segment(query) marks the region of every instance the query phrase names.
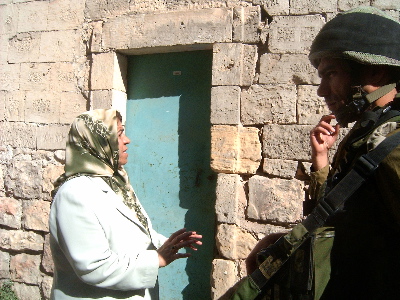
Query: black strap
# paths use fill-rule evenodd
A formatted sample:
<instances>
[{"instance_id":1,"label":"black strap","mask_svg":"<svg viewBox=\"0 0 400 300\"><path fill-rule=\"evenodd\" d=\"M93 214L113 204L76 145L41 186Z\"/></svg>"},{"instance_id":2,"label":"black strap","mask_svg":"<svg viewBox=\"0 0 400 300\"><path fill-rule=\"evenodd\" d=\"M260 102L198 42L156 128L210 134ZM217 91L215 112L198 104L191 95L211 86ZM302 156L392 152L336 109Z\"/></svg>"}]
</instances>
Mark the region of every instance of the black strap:
<instances>
[{"instance_id":1,"label":"black strap","mask_svg":"<svg viewBox=\"0 0 400 300\"><path fill-rule=\"evenodd\" d=\"M400 144L400 131L386 138L373 150L359 157L354 166L350 171L324 198L319 200L318 204L315 208L301 224L311 233L324 225L328 217L334 214L355 191L365 182L367 178L373 174L382 160L395 148ZM260 290L267 284L269 280L280 268L271 267L266 274L266 270L261 271L258 267L250 276L259 288ZM277 259L279 260L280 267L290 258L290 254L276 259L274 259L271 264L276 266ZM305 240L305 237L296 246L297 249Z\"/></svg>"}]
</instances>

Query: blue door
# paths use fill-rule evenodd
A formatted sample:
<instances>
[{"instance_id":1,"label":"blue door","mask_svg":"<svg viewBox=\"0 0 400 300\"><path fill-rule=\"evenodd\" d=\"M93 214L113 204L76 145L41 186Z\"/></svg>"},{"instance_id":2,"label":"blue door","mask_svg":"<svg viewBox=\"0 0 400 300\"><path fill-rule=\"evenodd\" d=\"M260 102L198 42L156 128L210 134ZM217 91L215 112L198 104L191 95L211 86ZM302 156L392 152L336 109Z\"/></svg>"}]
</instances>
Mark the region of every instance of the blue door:
<instances>
[{"instance_id":1,"label":"blue door","mask_svg":"<svg viewBox=\"0 0 400 300\"><path fill-rule=\"evenodd\" d=\"M202 300L210 299L210 275L214 249L214 231L215 223L214 210L216 177L210 168L210 102L212 51L194 51L192 52L171 53L131 56L128 61L128 95L126 132L131 141L128 152L129 160L126 168L133 186L139 198L149 215L156 230L168 237L177 230L184 227L190 230L194 230L203 235L203 244L198 251L186 250L180 251L191 251L194 255L187 259L181 259L160 270L159 276L160 290L160 299L165 300L181 299Z\"/></svg>"}]
</instances>

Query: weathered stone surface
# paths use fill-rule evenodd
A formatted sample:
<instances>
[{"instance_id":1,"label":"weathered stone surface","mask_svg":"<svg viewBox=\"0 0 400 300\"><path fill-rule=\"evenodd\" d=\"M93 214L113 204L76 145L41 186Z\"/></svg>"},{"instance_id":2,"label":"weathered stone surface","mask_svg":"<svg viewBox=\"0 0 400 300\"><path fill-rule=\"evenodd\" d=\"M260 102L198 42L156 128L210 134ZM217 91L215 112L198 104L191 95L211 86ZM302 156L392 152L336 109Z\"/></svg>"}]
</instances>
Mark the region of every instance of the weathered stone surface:
<instances>
[{"instance_id":1,"label":"weathered stone surface","mask_svg":"<svg viewBox=\"0 0 400 300\"><path fill-rule=\"evenodd\" d=\"M106 109L111 108L112 104L112 92L109 90L97 90L92 92L92 103L93 109L99 109L103 108Z\"/></svg>"},{"instance_id":2,"label":"weathered stone surface","mask_svg":"<svg viewBox=\"0 0 400 300\"><path fill-rule=\"evenodd\" d=\"M256 43L260 40L259 29L261 21L261 11L260 6L255 6L251 7L240 7L233 9L233 41L235 42L252 43Z\"/></svg>"},{"instance_id":3,"label":"weathered stone surface","mask_svg":"<svg viewBox=\"0 0 400 300\"><path fill-rule=\"evenodd\" d=\"M129 1L117 0L112 1L85 1L85 14L90 18L95 20L113 16L124 13L124 12L129 11Z\"/></svg>"},{"instance_id":4,"label":"weathered stone surface","mask_svg":"<svg viewBox=\"0 0 400 300\"><path fill-rule=\"evenodd\" d=\"M85 2L77 0L73 1L69 0L59 0L57 1L50 1L48 9L47 28L49 30L60 30L77 29L81 27L81 24L84 20L84 10Z\"/></svg>"},{"instance_id":5,"label":"weathered stone surface","mask_svg":"<svg viewBox=\"0 0 400 300\"><path fill-rule=\"evenodd\" d=\"M250 86L254 81L257 58L257 47L253 45L248 45L237 43L218 43L213 45L213 58L212 81L212 85L231 85Z\"/></svg>"},{"instance_id":6,"label":"weathered stone surface","mask_svg":"<svg viewBox=\"0 0 400 300\"><path fill-rule=\"evenodd\" d=\"M17 251L42 251L43 247L44 238L40 235L31 231L12 230L0 229L0 248Z\"/></svg>"},{"instance_id":7,"label":"weathered stone surface","mask_svg":"<svg viewBox=\"0 0 400 300\"><path fill-rule=\"evenodd\" d=\"M249 233L240 228L235 225L222 224L217 227L216 243L219 254L225 258L230 259L245 259L249 254L254 247L257 242L257 240Z\"/></svg>"},{"instance_id":8,"label":"weathered stone surface","mask_svg":"<svg viewBox=\"0 0 400 300\"><path fill-rule=\"evenodd\" d=\"M60 119L60 95L52 91L32 91L26 94L25 113L25 118L26 122L49 123L58 123Z\"/></svg>"},{"instance_id":9,"label":"weathered stone surface","mask_svg":"<svg viewBox=\"0 0 400 300\"><path fill-rule=\"evenodd\" d=\"M214 125L211 129L211 167L214 171L223 173L254 174L259 167L261 159L261 154L260 152L261 144L258 136L259 132L257 128L236 126L218 125Z\"/></svg>"},{"instance_id":10,"label":"weathered stone surface","mask_svg":"<svg viewBox=\"0 0 400 300\"><path fill-rule=\"evenodd\" d=\"M34 91L39 91L48 90L50 86L51 81L50 80L50 76L51 64L47 63L25 63L21 65L21 87L23 90Z\"/></svg>"},{"instance_id":11,"label":"weathered stone surface","mask_svg":"<svg viewBox=\"0 0 400 300\"><path fill-rule=\"evenodd\" d=\"M0 278L3 279L9 279L10 277L10 254L7 252L0 251Z\"/></svg>"},{"instance_id":12,"label":"weathered stone surface","mask_svg":"<svg viewBox=\"0 0 400 300\"><path fill-rule=\"evenodd\" d=\"M3 105L5 105L5 117L7 121L21 122L25 121L25 92L21 91L12 91L10 92L4 92L4 100Z\"/></svg>"},{"instance_id":13,"label":"weathered stone surface","mask_svg":"<svg viewBox=\"0 0 400 300\"><path fill-rule=\"evenodd\" d=\"M261 5L270 16L281 15L285 15L289 14L289 0L272 0L274 1L268 0L252 0L253 4L256 4Z\"/></svg>"},{"instance_id":14,"label":"weathered stone surface","mask_svg":"<svg viewBox=\"0 0 400 300\"><path fill-rule=\"evenodd\" d=\"M342 11L344 11L360 6L368 6L370 5L370 1L368 0L338 0L338 9ZM385 0L383 1L386 3L389 1Z\"/></svg>"},{"instance_id":15,"label":"weathered stone surface","mask_svg":"<svg viewBox=\"0 0 400 300\"><path fill-rule=\"evenodd\" d=\"M298 88L298 103L297 107L298 113L298 123L307 125L308 124L315 126L319 121L323 115L329 114L330 112L325 103L324 98L317 96L317 86L304 85L300 85Z\"/></svg>"},{"instance_id":16,"label":"weathered stone surface","mask_svg":"<svg viewBox=\"0 0 400 300\"><path fill-rule=\"evenodd\" d=\"M41 32L28 32L26 33L19 33L11 39L10 39L8 55L8 62L10 63L35 62L39 62L40 50Z\"/></svg>"},{"instance_id":17,"label":"weathered stone surface","mask_svg":"<svg viewBox=\"0 0 400 300\"><path fill-rule=\"evenodd\" d=\"M50 195L51 192L54 188L54 183L59 176L64 172L64 166L62 165L56 165L50 164L44 169L43 174L43 184L42 186L43 192L47 193Z\"/></svg>"},{"instance_id":18,"label":"weathered stone surface","mask_svg":"<svg viewBox=\"0 0 400 300\"><path fill-rule=\"evenodd\" d=\"M23 32L42 31L47 30L48 8L48 2L40 1L39 3L31 2L26 2L17 4L18 10L18 24L17 24L19 32Z\"/></svg>"},{"instance_id":19,"label":"weathered stone surface","mask_svg":"<svg viewBox=\"0 0 400 300\"><path fill-rule=\"evenodd\" d=\"M8 145L17 148L36 148L36 133L37 127L33 125L13 122L14 123L0 123L0 132L2 133L0 136L0 145ZM14 134L18 132L18 135Z\"/></svg>"},{"instance_id":20,"label":"weathered stone surface","mask_svg":"<svg viewBox=\"0 0 400 300\"><path fill-rule=\"evenodd\" d=\"M242 92L241 101L241 118L243 125L265 124L272 123L290 124L296 122L296 89L294 85L252 85L249 89Z\"/></svg>"},{"instance_id":21,"label":"weathered stone surface","mask_svg":"<svg viewBox=\"0 0 400 300\"><path fill-rule=\"evenodd\" d=\"M69 125L47 125L38 128L37 135L37 148L46 150L61 149L65 149L66 145L67 137L69 130ZM71 122L74 120L71 118Z\"/></svg>"},{"instance_id":22,"label":"weathered stone surface","mask_svg":"<svg viewBox=\"0 0 400 300\"><path fill-rule=\"evenodd\" d=\"M17 26L17 17L18 11L15 5L0 5L0 36L11 36L15 34L16 34ZM5 4L3 0L1 4Z\"/></svg>"},{"instance_id":23,"label":"weathered stone surface","mask_svg":"<svg viewBox=\"0 0 400 300\"><path fill-rule=\"evenodd\" d=\"M399 10L400 8L400 3L396 0L373 0L371 1L372 6L377 7L383 10Z\"/></svg>"},{"instance_id":24,"label":"weathered stone surface","mask_svg":"<svg viewBox=\"0 0 400 300\"><path fill-rule=\"evenodd\" d=\"M97 90L107 90L115 89L121 91L126 92L126 81L127 61L126 57L120 55L113 52L105 53L97 54L93 55L92 84L92 89Z\"/></svg>"},{"instance_id":25,"label":"weathered stone surface","mask_svg":"<svg viewBox=\"0 0 400 300\"><path fill-rule=\"evenodd\" d=\"M41 33L40 44L40 53L38 61L43 62L56 62L73 61L75 56L79 54L79 49L80 39L77 31L73 30L65 30L63 31L45 31Z\"/></svg>"},{"instance_id":26,"label":"weathered stone surface","mask_svg":"<svg viewBox=\"0 0 400 300\"><path fill-rule=\"evenodd\" d=\"M268 174L282 178L288 179L292 179L295 177L298 165L298 162L293 160L271 159L265 158L263 164L263 171Z\"/></svg>"},{"instance_id":27,"label":"weathered stone surface","mask_svg":"<svg viewBox=\"0 0 400 300\"><path fill-rule=\"evenodd\" d=\"M0 90L5 91L15 91L19 89L20 65L18 64L2 64L0 70Z\"/></svg>"},{"instance_id":28,"label":"weathered stone surface","mask_svg":"<svg viewBox=\"0 0 400 300\"><path fill-rule=\"evenodd\" d=\"M22 204L21 201L11 198L7 198L3 197L1 198L0 199L0 225L3 225L12 228L16 229L20 229L21 227L22 208Z\"/></svg>"},{"instance_id":29,"label":"weathered stone surface","mask_svg":"<svg viewBox=\"0 0 400 300\"><path fill-rule=\"evenodd\" d=\"M273 124L269 125L264 125L262 140L263 148L263 157L274 159L299 160L307 161L310 157L309 133L313 126L299 125L280 125Z\"/></svg>"},{"instance_id":30,"label":"weathered stone surface","mask_svg":"<svg viewBox=\"0 0 400 300\"><path fill-rule=\"evenodd\" d=\"M260 58L260 68L259 83L266 84L300 84L304 83L311 84L319 84L320 80L316 71L309 61L307 55L298 54L294 55L265 53Z\"/></svg>"},{"instance_id":31,"label":"weathered stone surface","mask_svg":"<svg viewBox=\"0 0 400 300\"><path fill-rule=\"evenodd\" d=\"M60 123L65 124L70 124L74 120L76 116L87 110L87 99L85 99L81 93L71 92L60 92L61 101L60 106ZM53 147L49 149L54 149Z\"/></svg>"},{"instance_id":32,"label":"weathered stone surface","mask_svg":"<svg viewBox=\"0 0 400 300\"><path fill-rule=\"evenodd\" d=\"M148 47L211 43L220 42L230 42L232 39L232 14L230 10L221 8L201 10L176 12L171 12L159 14L146 14L126 16L122 16L111 19L103 25L103 46L107 48L126 49L144 48Z\"/></svg>"},{"instance_id":33,"label":"weathered stone surface","mask_svg":"<svg viewBox=\"0 0 400 300\"><path fill-rule=\"evenodd\" d=\"M290 180L275 178L272 179L256 175L249 179L249 204L247 212L247 216L253 219L281 223L294 223L301 220L304 197L303 189L304 185L299 181L294 179Z\"/></svg>"},{"instance_id":34,"label":"weathered stone surface","mask_svg":"<svg viewBox=\"0 0 400 300\"><path fill-rule=\"evenodd\" d=\"M241 218L238 214L241 210L239 206L243 206L244 208L244 203L240 203L240 196L239 198L240 189L243 189L241 182L240 176L235 174L218 174L217 184L216 191L216 202L215 207L217 219L218 222L231 223L238 223L238 218Z\"/></svg>"},{"instance_id":35,"label":"weathered stone surface","mask_svg":"<svg viewBox=\"0 0 400 300\"><path fill-rule=\"evenodd\" d=\"M290 11L293 14L306 14L322 12L333 12L337 10L337 2L335 1L317 0L291 0L290 3L291 6Z\"/></svg>"},{"instance_id":36,"label":"weathered stone surface","mask_svg":"<svg viewBox=\"0 0 400 300\"><path fill-rule=\"evenodd\" d=\"M48 232L49 227L48 226L48 218L50 210L50 202L41 200L30 200L23 202L23 214L22 223L24 228L29 230L42 231Z\"/></svg>"},{"instance_id":37,"label":"weathered stone surface","mask_svg":"<svg viewBox=\"0 0 400 300\"><path fill-rule=\"evenodd\" d=\"M214 259L212 263L212 274L211 279L212 299L217 300L230 299L231 293L233 292L229 291L238 279L236 275L237 273L237 269L235 263L232 261L220 259Z\"/></svg>"},{"instance_id":38,"label":"weathered stone surface","mask_svg":"<svg viewBox=\"0 0 400 300\"><path fill-rule=\"evenodd\" d=\"M78 79L77 79L75 74L74 65L70 63L60 62L50 64L50 83L52 90L59 91L76 91L76 87L78 83Z\"/></svg>"},{"instance_id":39,"label":"weathered stone surface","mask_svg":"<svg viewBox=\"0 0 400 300\"><path fill-rule=\"evenodd\" d=\"M54 263L53 263L51 251L50 246L50 234L46 234L43 249L43 253L41 265L45 272L49 274L53 274L54 272Z\"/></svg>"},{"instance_id":40,"label":"weathered stone surface","mask_svg":"<svg viewBox=\"0 0 400 300\"><path fill-rule=\"evenodd\" d=\"M8 92L4 91L0 91L0 121L5 121L6 111L6 105L5 105L7 97Z\"/></svg>"},{"instance_id":41,"label":"weathered stone surface","mask_svg":"<svg viewBox=\"0 0 400 300\"><path fill-rule=\"evenodd\" d=\"M43 278L40 286L43 294L44 300L46 300L50 299L51 291L53 280L54 279L50 276L43 276Z\"/></svg>"},{"instance_id":42,"label":"weathered stone surface","mask_svg":"<svg viewBox=\"0 0 400 300\"><path fill-rule=\"evenodd\" d=\"M6 175L5 184L8 191L18 198L26 199L30 199L39 198L41 194L41 189L38 189L38 186L41 186L42 176L41 164L36 161L13 161L10 166L8 174Z\"/></svg>"},{"instance_id":43,"label":"weathered stone surface","mask_svg":"<svg viewBox=\"0 0 400 300\"><path fill-rule=\"evenodd\" d=\"M15 282L12 288L19 300L26 300L41 299L41 295L40 292L39 287L35 285L28 285L21 283Z\"/></svg>"},{"instance_id":44,"label":"weathered stone surface","mask_svg":"<svg viewBox=\"0 0 400 300\"><path fill-rule=\"evenodd\" d=\"M211 89L211 114L210 118L212 124L236 125L240 125L240 95L241 91L240 87L236 86L216 86Z\"/></svg>"},{"instance_id":45,"label":"weathered stone surface","mask_svg":"<svg viewBox=\"0 0 400 300\"><path fill-rule=\"evenodd\" d=\"M302 54L300 53L308 54L312 42L316 35L325 23L325 21L322 16L316 15L307 15L305 16L275 16L270 26L270 34L268 43L269 49L272 53L295 53Z\"/></svg>"}]
</instances>

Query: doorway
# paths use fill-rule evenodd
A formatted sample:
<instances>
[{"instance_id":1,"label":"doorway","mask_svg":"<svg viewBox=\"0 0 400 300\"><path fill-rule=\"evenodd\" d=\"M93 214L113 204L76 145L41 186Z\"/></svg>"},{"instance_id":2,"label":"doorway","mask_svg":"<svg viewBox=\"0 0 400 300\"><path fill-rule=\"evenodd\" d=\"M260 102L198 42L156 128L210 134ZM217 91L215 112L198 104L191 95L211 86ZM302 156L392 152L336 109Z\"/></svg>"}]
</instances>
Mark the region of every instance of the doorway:
<instances>
[{"instance_id":1,"label":"doorway","mask_svg":"<svg viewBox=\"0 0 400 300\"><path fill-rule=\"evenodd\" d=\"M169 300L205 300L211 298L210 276L214 250L215 212L214 214L216 176L210 168L210 112L212 52L207 50L132 56L128 57L128 91L126 132L131 141L128 152L130 161L126 166L132 185L151 219L154 229L167 237L177 230L184 227L190 230L194 230L203 235L203 244L198 251L184 250L194 253L190 258L177 260L165 268L161 268L159 273L160 299Z\"/></svg>"}]
</instances>

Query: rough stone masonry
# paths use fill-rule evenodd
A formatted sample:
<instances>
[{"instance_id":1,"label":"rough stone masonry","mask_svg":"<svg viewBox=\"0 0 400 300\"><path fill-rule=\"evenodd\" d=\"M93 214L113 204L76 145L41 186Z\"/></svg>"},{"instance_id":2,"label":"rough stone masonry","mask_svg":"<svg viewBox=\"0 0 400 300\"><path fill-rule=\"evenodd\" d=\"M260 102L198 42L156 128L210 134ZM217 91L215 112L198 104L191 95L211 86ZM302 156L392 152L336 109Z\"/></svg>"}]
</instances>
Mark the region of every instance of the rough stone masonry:
<instances>
[{"instance_id":1,"label":"rough stone masonry","mask_svg":"<svg viewBox=\"0 0 400 300\"><path fill-rule=\"evenodd\" d=\"M116 0L111 1L81 0L30 1L26 0L0 0L0 281L11 280L18 298L28 300L49 299L53 272L47 222L51 198L52 183L63 171L65 139L70 123L76 115L91 108L115 107L126 114L126 55L204 49L213 50L211 104L211 167L218 175L216 191L216 254L212 264L212 299L227 299L232 286L246 274L244 260L258 240L268 233L284 231L303 218L303 204L307 190L309 162L308 132L326 110L322 99L316 96L318 76L308 61L307 54L312 40L322 26L337 13L361 5L376 6L399 19L400 2L396 0L210 0L190 1Z\"/></svg>"}]
</instances>

